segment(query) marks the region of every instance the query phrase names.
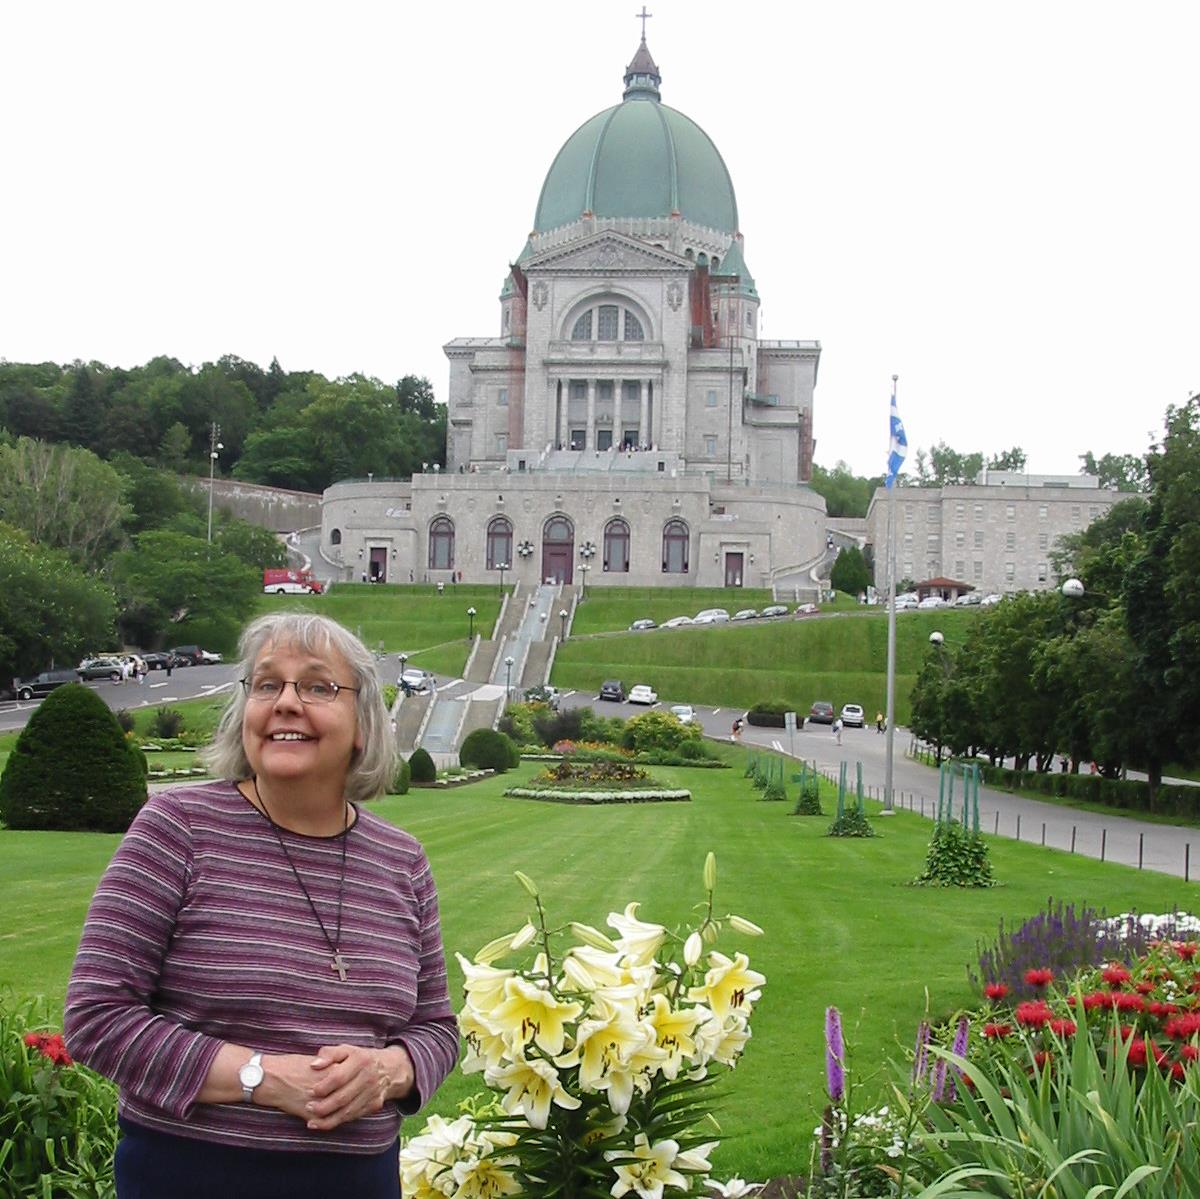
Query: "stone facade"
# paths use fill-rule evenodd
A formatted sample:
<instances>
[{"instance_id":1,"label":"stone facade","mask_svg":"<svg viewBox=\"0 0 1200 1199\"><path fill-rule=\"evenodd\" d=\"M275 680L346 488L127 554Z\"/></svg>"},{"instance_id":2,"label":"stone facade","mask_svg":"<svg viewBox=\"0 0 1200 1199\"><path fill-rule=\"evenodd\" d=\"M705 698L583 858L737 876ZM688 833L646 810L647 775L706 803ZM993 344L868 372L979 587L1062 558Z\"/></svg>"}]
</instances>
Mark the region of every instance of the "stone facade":
<instances>
[{"instance_id":1,"label":"stone facade","mask_svg":"<svg viewBox=\"0 0 1200 1199\"><path fill-rule=\"evenodd\" d=\"M981 473L976 484L934 488L900 487L896 494L896 567L898 579L951 578L981 592L1003 594L1017 591L1050 589L1056 585L1050 554L1061 536L1083 530L1122 497L1117 492L1100 487L1095 476L1042 476L992 471ZM873 547L875 584L881 591L886 585L887 489L877 488L867 516L868 544Z\"/></svg>"}]
</instances>

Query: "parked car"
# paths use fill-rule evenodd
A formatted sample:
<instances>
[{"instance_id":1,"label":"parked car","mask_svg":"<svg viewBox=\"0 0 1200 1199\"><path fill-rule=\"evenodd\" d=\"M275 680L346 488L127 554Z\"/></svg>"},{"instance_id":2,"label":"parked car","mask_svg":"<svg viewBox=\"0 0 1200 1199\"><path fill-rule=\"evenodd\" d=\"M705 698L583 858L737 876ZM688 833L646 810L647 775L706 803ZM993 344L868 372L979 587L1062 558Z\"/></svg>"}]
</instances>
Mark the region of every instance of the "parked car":
<instances>
[{"instance_id":1,"label":"parked car","mask_svg":"<svg viewBox=\"0 0 1200 1199\"><path fill-rule=\"evenodd\" d=\"M179 666L191 666L204 664L204 651L200 645L183 645L170 648L167 652L174 655Z\"/></svg>"},{"instance_id":2,"label":"parked car","mask_svg":"<svg viewBox=\"0 0 1200 1199\"><path fill-rule=\"evenodd\" d=\"M864 710L860 705L850 703L843 705L841 712L842 726L863 728L865 724Z\"/></svg>"},{"instance_id":3,"label":"parked car","mask_svg":"<svg viewBox=\"0 0 1200 1199\"><path fill-rule=\"evenodd\" d=\"M981 606L993 606L1000 603L1004 597L999 594L993 593L984 596L980 602Z\"/></svg>"},{"instance_id":4,"label":"parked car","mask_svg":"<svg viewBox=\"0 0 1200 1199\"><path fill-rule=\"evenodd\" d=\"M835 718L833 703L822 701L817 701L812 704L808 717L809 722L815 724L825 724L832 725Z\"/></svg>"},{"instance_id":5,"label":"parked car","mask_svg":"<svg viewBox=\"0 0 1200 1199\"><path fill-rule=\"evenodd\" d=\"M558 711L560 704L560 692L556 687L545 685L527 689L524 694L524 701L546 703L553 711Z\"/></svg>"},{"instance_id":6,"label":"parked car","mask_svg":"<svg viewBox=\"0 0 1200 1199\"><path fill-rule=\"evenodd\" d=\"M648 685L640 684L634 686L630 691L627 698L628 702L649 705L657 703L658 698L656 693Z\"/></svg>"},{"instance_id":7,"label":"parked car","mask_svg":"<svg viewBox=\"0 0 1200 1199\"><path fill-rule=\"evenodd\" d=\"M172 652L151 652L143 655L144 662L149 670L166 670L169 665L172 670L180 664L178 660Z\"/></svg>"},{"instance_id":8,"label":"parked car","mask_svg":"<svg viewBox=\"0 0 1200 1199\"><path fill-rule=\"evenodd\" d=\"M218 664L223 661L223 657L221 653L201 649L201 664Z\"/></svg>"},{"instance_id":9,"label":"parked car","mask_svg":"<svg viewBox=\"0 0 1200 1199\"><path fill-rule=\"evenodd\" d=\"M400 677L400 681L402 689L406 686L410 694L419 694L432 692L434 688L434 677L430 672L414 668L404 670Z\"/></svg>"},{"instance_id":10,"label":"parked car","mask_svg":"<svg viewBox=\"0 0 1200 1199\"><path fill-rule=\"evenodd\" d=\"M763 617L777 617L786 616L790 613L787 605L770 605L763 608L760 614Z\"/></svg>"},{"instance_id":11,"label":"parked car","mask_svg":"<svg viewBox=\"0 0 1200 1199\"><path fill-rule=\"evenodd\" d=\"M940 609L948 606L947 601L940 596L934 595L930 595L919 601L917 607L922 610L935 609Z\"/></svg>"},{"instance_id":12,"label":"parked car","mask_svg":"<svg viewBox=\"0 0 1200 1199\"><path fill-rule=\"evenodd\" d=\"M114 682L120 681L123 676L122 661L117 657L94 657L83 660L75 672L79 680L90 680L106 678Z\"/></svg>"},{"instance_id":13,"label":"parked car","mask_svg":"<svg viewBox=\"0 0 1200 1199\"><path fill-rule=\"evenodd\" d=\"M703 624L729 622L730 617L728 611L722 608L715 608L703 610L697 614L692 623L697 624Z\"/></svg>"},{"instance_id":14,"label":"parked car","mask_svg":"<svg viewBox=\"0 0 1200 1199\"><path fill-rule=\"evenodd\" d=\"M607 680L602 683L599 693L599 699L614 702L625 702L626 694L623 682L616 680Z\"/></svg>"},{"instance_id":15,"label":"parked car","mask_svg":"<svg viewBox=\"0 0 1200 1199\"><path fill-rule=\"evenodd\" d=\"M913 610L917 609L920 601L914 596L902 595L896 597L895 604L896 611Z\"/></svg>"},{"instance_id":16,"label":"parked car","mask_svg":"<svg viewBox=\"0 0 1200 1199\"><path fill-rule=\"evenodd\" d=\"M691 617L685 616L678 616L663 622L661 628L668 629L692 625L694 623Z\"/></svg>"},{"instance_id":17,"label":"parked car","mask_svg":"<svg viewBox=\"0 0 1200 1199\"><path fill-rule=\"evenodd\" d=\"M633 621L629 627L630 631L642 631L656 628L657 624L654 620L647 618L644 618Z\"/></svg>"},{"instance_id":18,"label":"parked car","mask_svg":"<svg viewBox=\"0 0 1200 1199\"><path fill-rule=\"evenodd\" d=\"M811 603L805 603L798 606L795 611L795 616L802 617L814 615L820 613L820 608L817 604Z\"/></svg>"},{"instance_id":19,"label":"parked car","mask_svg":"<svg viewBox=\"0 0 1200 1199\"><path fill-rule=\"evenodd\" d=\"M694 710L691 705L683 704L673 705L670 709L670 713L678 719L683 724L689 724L694 723L695 717Z\"/></svg>"},{"instance_id":20,"label":"parked car","mask_svg":"<svg viewBox=\"0 0 1200 1199\"><path fill-rule=\"evenodd\" d=\"M731 619L735 621L755 619L759 616L756 609L744 609L734 613Z\"/></svg>"},{"instance_id":21,"label":"parked car","mask_svg":"<svg viewBox=\"0 0 1200 1199\"><path fill-rule=\"evenodd\" d=\"M42 672L29 678L14 680L14 691L17 699L25 701L42 697L61 686L79 681L77 671L57 669Z\"/></svg>"},{"instance_id":22,"label":"parked car","mask_svg":"<svg viewBox=\"0 0 1200 1199\"><path fill-rule=\"evenodd\" d=\"M961 607L972 606L977 606L981 604L983 597L977 592L967 592L956 597L953 602L953 606Z\"/></svg>"}]
</instances>

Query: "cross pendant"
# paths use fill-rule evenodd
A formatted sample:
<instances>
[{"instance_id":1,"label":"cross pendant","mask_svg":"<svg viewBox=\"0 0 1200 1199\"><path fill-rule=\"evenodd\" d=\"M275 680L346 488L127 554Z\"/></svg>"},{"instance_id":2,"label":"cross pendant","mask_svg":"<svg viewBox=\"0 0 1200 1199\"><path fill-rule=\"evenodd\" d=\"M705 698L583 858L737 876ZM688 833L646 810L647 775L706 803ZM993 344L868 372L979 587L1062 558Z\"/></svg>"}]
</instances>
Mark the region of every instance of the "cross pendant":
<instances>
[{"instance_id":1,"label":"cross pendant","mask_svg":"<svg viewBox=\"0 0 1200 1199\"><path fill-rule=\"evenodd\" d=\"M347 967L339 951L335 951L330 966L331 970L337 971L340 981L345 981L347 977Z\"/></svg>"}]
</instances>

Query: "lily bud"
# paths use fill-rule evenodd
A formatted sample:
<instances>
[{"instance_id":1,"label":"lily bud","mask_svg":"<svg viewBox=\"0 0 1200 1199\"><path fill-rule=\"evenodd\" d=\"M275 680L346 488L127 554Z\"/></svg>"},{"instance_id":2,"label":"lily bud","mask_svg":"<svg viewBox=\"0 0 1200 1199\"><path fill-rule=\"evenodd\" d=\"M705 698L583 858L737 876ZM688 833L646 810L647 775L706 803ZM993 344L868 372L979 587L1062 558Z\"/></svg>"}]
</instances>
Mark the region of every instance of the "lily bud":
<instances>
[{"instance_id":1,"label":"lily bud","mask_svg":"<svg viewBox=\"0 0 1200 1199\"><path fill-rule=\"evenodd\" d=\"M490 964L506 954L510 950L512 937L506 935L492 940L479 949L474 958L476 964Z\"/></svg>"},{"instance_id":2,"label":"lily bud","mask_svg":"<svg viewBox=\"0 0 1200 1199\"><path fill-rule=\"evenodd\" d=\"M710 944L715 943L719 935L719 925L715 922L709 922L703 927L702 934L703 939Z\"/></svg>"},{"instance_id":3,"label":"lily bud","mask_svg":"<svg viewBox=\"0 0 1200 1199\"><path fill-rule=\"evenodd\" d=\"M605 952L617 952L618 948L611 939L594 927L580 922L571 922L569 926L570 930L575 937L589 946Z\"/></svg>"},{"instance_id":4,"label":"lily bud","mask_svg":"<svg viewBox=\"0 0 1200 1199\"><path fill-rule=\"evenodd\" d=\"M538 896L538 889L530 877L520 870L514 872L517 880L530 896L536 899Z\"/></svg>"},{"instance_id":5,"label":"lily bud","mask_svg":"<svg viewBox=\"0 0 1200 1199\"><path fill-rule=\"evenodd\" d=\"M590 974L575 958L568 954L563 962L563 972L577 988L584 991L591 991L595 986L595 981Z\"/></svg>"},{"instance_id":6,"label":"lily bud","mask_svg":"<svg viewBox=\"0 0 1200 1199\"><path fill-rule=\"evenodd\" d=\"M702 952L703 944L700 932L692 932L685 941L683 953L685 963L689 966L695 966L699 960Z\"/></svg>"},{"instance_id":7,"label":"lily bud","mask_svg":"<svg viewBox=\"0 0 1200 1199\"><path fill-rule=\"evenodd\" d=\"M740 916L732 914L728 916L728 921L730 928L749 936L759 936L764 935L764 930L756 924Z\"/></svg>"},{"instance_id":8,"label":"lily bud","mask_svg":"<svg viewBox=\"0 0 1200 1199\"><path fill-rule=\"evenodd\" d=\"M715 891L717 880L717 871L715 854L709 850L705 860L703 872L703 878L705 889L710 892Z\"/></svg>"},{"instance_id":9,"label":"lily bud","mask_svg":"<svg viewBox=\"0 0 1200 1199\"><path fill-rule=\"evenodd\" d=\"M514 951L520 950L530 944L534 939L536 935L536 930L532 924L526 923L511 939L509 948Z\"/></svg>"}]
</instances>

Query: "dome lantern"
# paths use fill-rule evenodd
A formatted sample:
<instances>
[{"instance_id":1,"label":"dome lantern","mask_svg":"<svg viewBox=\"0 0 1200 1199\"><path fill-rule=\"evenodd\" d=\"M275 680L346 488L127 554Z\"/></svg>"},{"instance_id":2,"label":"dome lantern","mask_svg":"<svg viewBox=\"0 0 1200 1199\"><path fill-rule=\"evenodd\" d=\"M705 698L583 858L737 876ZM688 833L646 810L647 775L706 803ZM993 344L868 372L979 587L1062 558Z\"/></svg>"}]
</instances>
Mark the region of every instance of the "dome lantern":
<instances>
[{"instance_id":1,"label":"dome lantern","mask_svg":"<svg viewBox=\"0 0 1200 1199\"><path fill-rule=\"evenodd\" d=\"M656 101L660 100L661 75L650 53L643 33L642 39L634 58L627 67L624 77L625 88L622 99L650 99Z\"/></svg>"}]
</instances>

